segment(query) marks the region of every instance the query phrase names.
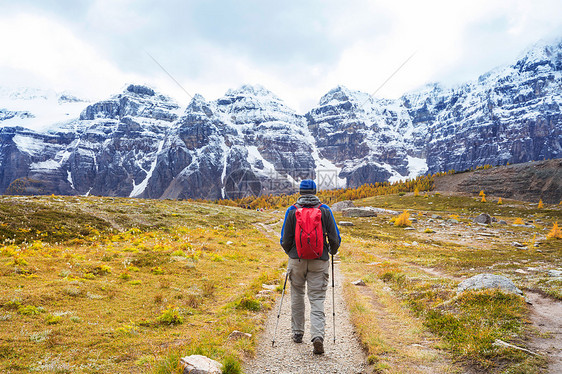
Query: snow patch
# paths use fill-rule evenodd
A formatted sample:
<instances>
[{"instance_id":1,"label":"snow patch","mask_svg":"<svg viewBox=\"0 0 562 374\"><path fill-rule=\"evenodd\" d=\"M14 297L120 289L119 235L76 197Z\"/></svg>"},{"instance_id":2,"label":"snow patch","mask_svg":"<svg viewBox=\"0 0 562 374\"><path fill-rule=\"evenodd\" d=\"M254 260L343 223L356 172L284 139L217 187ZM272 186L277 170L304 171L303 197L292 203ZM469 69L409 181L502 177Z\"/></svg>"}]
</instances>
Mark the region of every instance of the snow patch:
<instances>
[{"instance_id":1,"label":"snow patch","mask_svg":"<svg viewBox=\"0 0 562 374\"><path fill-rule=\"evenodd\" d=\"M55 170L59 168L61 164L53 160L48 160L46 161L38 162L30 164L30 169L35 171L44 170L44 171L49 170Z\"/></svg>"},{"instance_id":2,"label":"snow patch","mask_svg":"<svg viewBox=\"0 0 562 374\"><path fill-rule=\"evenodd\" d=\"M71 188L74 189L75 189L72 177L72 174L70 170L67 170L67 179L70 184Z\"/></svg>"},{"instance_id":3,"label":"snow patch","mask_svg":"<svg viewBox=\"0 0 562 374\"><path fill-rule=\"evenodd\" d=\"M251 165L255 167L255 164L259 161L263 162L264 170L268 172L275 173L275 167L272 163L268 161L262 156L257 147L258 146L247 146L246 148L248 152L248 161ZM263 171L259 171L253 170L260 173L263 173Z\"/></svg>"},{"instance_id":4,"label":"snow patch","mask_svg":"<svg viewBox=\"0 0 562 374\"><path fill-rule=\"evenodd\" d=\"M388 164L377 165L383 167L393 175L387 180L391 183L409 180L414 179L419 176L424 174L428 171L428 167L426 159L407 156L409 174L406 176L401 175Z\"/></svg>"},{"instance_id":5,"label":"snow patch","mask_svg":"<svg viewBox=\"0 0 562 374\"><path fill-rule=\"evenodd\" d=\"M28 136L18 134L13 137L14 142L20 151L27 153L33 156L34 155L43 151L44 145L42 141L38 139Z\"/></svg>"},{"instance_id":6,"label":"snow patch","mask_svg":"<svg viewBox=\"0 0 562 374\"><path fill-rule=\"evenodd\" d=\"M421 175L424 175L429 169L427 164L427 160L423 158L418 158L410 156L407 156L408 162L408 168L410 173L408 177L408 179L413 179Z\"/></svg>"},{"instance_id":7,"label":"snow patch","mask_svg":"<svg viewBox=\"0 0 562 374\"><path fill-rule=\"evenodd\" d=\"M222 184L221 191L221 195L223 199L226 197L225 187L226 169L227 171L228 150L229 150L224 140L224 138L221 143L221 144L223 155L222 164L223 162L223 169L221 175L221 186Z\"/></svg>"},{"instance_id":8,"label":"snow patch","mask_svg":"<svg viewBox=\"0 0 562 374\"><path fill-rule=\"evenodd\" d=\"M136 185L133 179L133 189L129 196L130 197L135 197L141 195L145 190L147 186L149 180L152 176L157 164L158 155L162 150L165 141L163 138L160 142L157 150L154 155L154 159L148 172L144 180L138 185ZM96 167L97 169L97 162Z\"/></svg>"},{"instance_id":9,"label":"snow patch","mask_svg":"<svg viewBox=\"0 0 562 374\"><path fill-rule=\"evenodd\" d=\"M316 181L318 190L329 189L335 189L345 187L347 186L347 179L339 177L342 168L338 167L329 160L320 157L315 139L309 131L306 131L305 137L307 142L312 145L312 156L315 162L316 168Z\"/></svg>"}]
</instances>

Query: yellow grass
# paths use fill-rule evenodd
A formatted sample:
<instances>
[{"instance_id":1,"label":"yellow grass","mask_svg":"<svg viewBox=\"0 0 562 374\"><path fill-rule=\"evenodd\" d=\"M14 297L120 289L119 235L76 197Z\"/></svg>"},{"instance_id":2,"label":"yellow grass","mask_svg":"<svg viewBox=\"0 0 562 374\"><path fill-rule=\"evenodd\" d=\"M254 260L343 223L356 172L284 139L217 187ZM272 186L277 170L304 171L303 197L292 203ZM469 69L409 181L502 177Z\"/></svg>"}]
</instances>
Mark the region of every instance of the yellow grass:
<instances>
[{"instance_id":1,"label":"yellow grass","mask_svg":"<svg viewBox=\"0 0 562 374\"><path fill-rule=\"evenodd\" d=\"M0 246L0 372L66 372L79 373L102 372L149 372L157 370L163 360L174 356L200 352L220 361L229 356L241 358L253 354L255 339L275 295L257 296L264 283L274 284L279 282L280 265L286 258L278 248L278 240L257 230L252 223L272 218L268 214L236 208L181 202L86 198L77 199L57 197L68 210L82 209L94 202L83 215L92 214L116 221L124 211L128 219L121 224L141 225L136 219L143 216L148 224L158 222L158 228L124 228L61 243L48 243L49 236L25 242ZM35 199L29 197L29 210L59 203L50 196ZM252 338L228 340L228 336L235 329L253 334ZM36 230L30 225L19 229L35 234ZM243 298L251 308L238 305ZM68 222L61 221L57 224L64 230Z\"/></svg>"}]
</instances>

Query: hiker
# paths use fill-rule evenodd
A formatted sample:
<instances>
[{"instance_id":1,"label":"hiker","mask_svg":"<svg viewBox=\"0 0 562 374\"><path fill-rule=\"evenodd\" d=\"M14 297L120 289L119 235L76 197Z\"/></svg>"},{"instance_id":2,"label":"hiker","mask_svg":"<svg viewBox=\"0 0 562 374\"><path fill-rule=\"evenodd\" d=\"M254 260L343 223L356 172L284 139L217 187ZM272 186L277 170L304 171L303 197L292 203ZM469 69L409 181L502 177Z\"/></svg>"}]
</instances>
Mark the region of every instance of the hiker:
<instances>
[{"instance_id":1,"label":"hiker","mask_svg":"<svg viewBox=\"0 0 562 374\"><path fill-rule=\"evenodd\" d=\"M325 322L324 304L329 278L329 254L336 254L341 242L340 234L333 215L329 207L321 203L316 194L316 183L312 180L303 180L299 187L300 196L295 204L287 209L281 233L281 245L289 257L288 270L288 276L291 284L292 332L292 338L294 342L301 343L303 338L305 305L304 301L305 283L311 308L310 312L311 336L315 355L324 353L323 340L324 342ZM320 213L316 212L321 218L321 223L317 227L321 232L321 238L317 241L318 245L316 256L306 256L302 254L304 230L300 230L300 234L295 236L296 227L298 223L301 229L308 224L310 228L310 223L302 222L303 218L315 214L311 208L319 209ZM299 216L301 221L297 222L297 211ZM302 240L298 243L301 248L297 248L297 240ZM302 257L318 257L316 258L306 259Z\"/></svg>"}]
</instances>

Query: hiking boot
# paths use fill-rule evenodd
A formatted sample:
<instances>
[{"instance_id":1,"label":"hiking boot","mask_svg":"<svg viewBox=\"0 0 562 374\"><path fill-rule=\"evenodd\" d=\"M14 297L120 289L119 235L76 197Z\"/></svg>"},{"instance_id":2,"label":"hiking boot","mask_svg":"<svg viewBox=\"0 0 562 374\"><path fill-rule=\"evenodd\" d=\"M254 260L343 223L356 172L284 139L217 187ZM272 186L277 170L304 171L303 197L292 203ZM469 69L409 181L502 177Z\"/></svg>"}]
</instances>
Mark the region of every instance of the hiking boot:
<instances>
[{"instance_id":1,"label":"hiking boot","mask_svg":"<svg viewBox=\"0 0 562 374\"><path fill-rule=\"evenodd\" d=\"M302 343L303 338L303 334L301 333L294 333L292 337L292 340L296 343Z\"/></svg>"},{"instance_id":2,"label":"hiking boot","mask_svg":"<svg viewBox=\"0 0 562 374\"><path fill-rule=\"evenodd\" d=\"M323 354L324 352L323 342L323 338L319 337L317 337L312 340L314 349L313 352L315 354Z\"/></svg>"}]
</instances>

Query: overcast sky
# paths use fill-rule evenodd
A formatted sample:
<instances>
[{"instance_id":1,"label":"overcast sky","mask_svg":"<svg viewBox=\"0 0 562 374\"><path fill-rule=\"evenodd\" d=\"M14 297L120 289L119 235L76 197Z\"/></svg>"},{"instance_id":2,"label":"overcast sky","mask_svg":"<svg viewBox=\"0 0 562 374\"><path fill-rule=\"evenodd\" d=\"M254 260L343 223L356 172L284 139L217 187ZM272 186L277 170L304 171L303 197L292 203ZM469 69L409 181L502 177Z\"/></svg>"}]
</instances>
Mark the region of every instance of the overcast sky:
<instances>
[{"instance_id":1,"label":"overcast sky","mask_svg":"<svg viewBox=\"0 0 562 374\"><path fill-rule=\"evenodd\" d=\"M27 86L68 90L93 99L105 98L121 90L126 83L146 83L186 105L191 98L177 86L147 54L151 55L192 95L199 93L208 99L217 99L228 90L246 83L264 85L302 114L312 106L330 89L340 84L352 89L372 93L414 52L413 58L375 96L392 98L430 82L440 82L449 85L472 79L497 66L512 63L526 49L539 40L562 37L562 0L481 0L407 1L329 0L291 1L139 0L0 0L0 86Z\"/></svg>"}]
</instances>

